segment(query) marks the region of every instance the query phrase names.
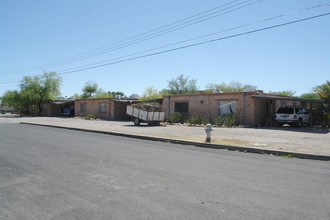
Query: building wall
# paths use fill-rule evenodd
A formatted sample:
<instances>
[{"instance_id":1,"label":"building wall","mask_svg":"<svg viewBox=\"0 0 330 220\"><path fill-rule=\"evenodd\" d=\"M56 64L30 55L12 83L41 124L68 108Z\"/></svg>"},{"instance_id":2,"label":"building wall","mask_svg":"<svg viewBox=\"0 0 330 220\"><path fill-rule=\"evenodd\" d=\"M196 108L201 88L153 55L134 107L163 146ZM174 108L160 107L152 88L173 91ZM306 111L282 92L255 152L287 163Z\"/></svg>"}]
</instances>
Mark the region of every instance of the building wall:
<instances>
[{"instance_id":1,"label":"building wall","mask_svg":"<svg viewBox=\"0 0 330 220\"><path fill-rule=\"evenodd\" d=\"M124 120L128 118L126 114L126 106L132 104L131 102L134 102L133 103L138 100L136 99L122 99L120 100L116 98L90 98L86 99L76 99L75 102L75 116L80 117L84 117L88 115L88 114L92 114L96 116L97 118L115 120ZM101 112L99 106L100 103L105 103L106 107L105 108L105 112ZM82 112L80 110L80 104L82 104L83 103L87 104L86 105L86 111ZM110 108L110 114L109 111L109 106Z\"/></svg>"},{"instance_id":2,"label":"building wall","mask_svg":"<svg viewBox=\"0 0 330 220\"><path fill-rule=\"evenodd\" d=\"M30 105L29 108L29 115L34 116L38 116L39 110L39 109L38 105ZM41 116L51 116L50 113L50 105L49 103L45 103L46 107L47 105L46 110L45 110L43 106L45 104L42 104L42 109L40 117Z\"/></svg>"},{"instance_id":3,"label":"building wall","mask_svg":"<svg viewBox=\"0 0 330 220\"><path fill-rule=\"evenodd\" d=\"M108 98L91 98L89 99L76 99L75 102L75 116L82 117L84 117L90 114L92 114L96 116L97 118L108 119L114 114L112 112L110 116L109 113L109 102L110 104L110 109L114 109L113 108L114 103L110 101L112 99ZM99 104L101 103L105 103L106 107L105 112L100 112ZM81 112L80 109L80 104L86 104L86 111Z\"/></svg>"},{"instance_id":4,"label":"building wall","mask_svg":"<svg viewBox=\"0 0 330 220\"><path fill-rule=\"evenodd\" d=\"M168 96L164 96L163 102L163 106L165 111L165 117L168 119L169 114L174 113L175 109L175 103L180 102L188 102L188 115L197 114L202 115L209 118L212 121L219 113L219 101L236 101L236 114L241 122L243 122L243 110L244 96L242 92L236 93L217 93L207 94L179 95L174 95L170 96L170 105L168 101ZM246 116L245 114L246 123L253 124L255 119L254 110L254 99L250 96L257 93L254 92L248 92L245 96L245 108Z\"/></svg>"}]
</instances>

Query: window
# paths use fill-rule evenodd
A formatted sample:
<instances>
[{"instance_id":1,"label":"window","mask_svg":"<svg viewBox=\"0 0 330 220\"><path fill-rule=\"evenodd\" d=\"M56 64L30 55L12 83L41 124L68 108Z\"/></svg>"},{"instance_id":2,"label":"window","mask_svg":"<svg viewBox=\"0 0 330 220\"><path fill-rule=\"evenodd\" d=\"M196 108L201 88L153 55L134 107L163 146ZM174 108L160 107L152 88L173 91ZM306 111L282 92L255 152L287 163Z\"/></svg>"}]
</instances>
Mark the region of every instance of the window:
<instances>
[{"instance_id":1,"label":"window","mask_svg":"<svg viewBox=\"0 0 330 220\"><path fill-rule=\"evenodd\" d=\"M86 103L81 103L80 106L80 112L86 112Z\"/></svg>"},{"instance_id":2,"label":"window","mask_svg":"<svg viewBox=\"0 0 330 220\"><path fill-rule=\"evenodd\" d=\"M47 104L43 104L43 111L47 111Z\"/></svg>"},{"instance_id":3,"label":"window","mask_svg":"<svg viewBox=\"0 0 330 220\"><path fill-rule=\"evenodd\" d=\"M235 114L236 112L236 101L219 101L219 113L222 114L228 115L229 114Z\"/></svg>"},{"instance_id":4,"label":"window","mask_svg":"<svg viewBox=\"0 0 330 220\"><path fill-rule=\"evenodd\" d=\"M277 112L279 114L294 114L294 109L293 108L289 108L281 107L283 108L279 108Z\"/></svg>"},{"instance_id":5,"label":"window","mask_svg":"<svg viewBox=\"0 0 330 220\"><path fill-rule=\"evenodd\" d=\"M178 102L176 103L175 104L175 112L188 113L188 102Z\"/></svg>"},{"instance_id":6,"label":"window","mask_svg":"<svg viewBox=\"0 0 330 220\"><path fill-rule=\"evenodd\" d=\"M99 112L107 112L106 105L106 103L99 103Z\"/></svg>"}]
</instances>

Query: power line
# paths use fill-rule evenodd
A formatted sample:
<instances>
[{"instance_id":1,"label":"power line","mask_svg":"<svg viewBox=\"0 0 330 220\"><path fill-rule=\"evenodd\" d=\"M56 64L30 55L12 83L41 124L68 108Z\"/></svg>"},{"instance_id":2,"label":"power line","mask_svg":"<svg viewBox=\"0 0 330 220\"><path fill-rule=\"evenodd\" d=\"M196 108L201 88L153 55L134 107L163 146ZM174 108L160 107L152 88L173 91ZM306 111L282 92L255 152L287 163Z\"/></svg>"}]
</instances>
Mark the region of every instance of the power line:
<instances>
[{"instance_id":1,"label":"power line","mask_svg":"<svg viewBox=\"0 0 330 220\"><path fill-rule=\"evenodd\" d=\"M224 40L241 36L259 32L272 29L281 27L306 21L326 16L330 15L330 13L326 13L322 14L297 20L267 27L253 30L251 31L244 32L237 34L227 36L197 43L184 46L170 49L157 52L139 56L121 60L107 63L99 65L92 66L69 71L65 71L59 72L58 76L59 75L64 75L76 72L84 71L86 70L93 69L116 64L130 61L139 59L153 56L170 52L176 51L206 44ZM1 84L7 84L5 83L0 83Z\"/></svg>"},{"instance_id":2,"label":"power line","mask_svg":"<svg viewBox=\"0 0 330 220\"><path fill-rule=\"evenodd\" d=\"M223 30L213 33L185 40L162 46L134 53L106 60L82 66L69 69L70 70L87 67L93 65L99 65L99 64L115 60L123 59L124 58L133 56L149 52L180 44L185 43L203 38L208 37L219 34L238 29L243 28L260 23L261 23L272 20L302 12L308 10L310 10L321 6L323 5L319 5L315 6L291 12L261 20L246 24ZM67 71L69 70L65 70L63 71Z\"/></svg>"},{"instance_id":3,"label":"power line","mask_svg":"<svg viewBox=\"0 0 330 220\"><path fill-rule=\"evenodd\" d=\"M70 61L66 61L60 65L71 63L75 62L93 57L113 51L127 47L147 40L152 39L159 36L176 31L195 24L208 20L215 17L229 13L250 5L261 1L262 0L255 2L233 9L217 15L200 20L197 21L192 23L188 22L169 28L166 29L159 32L153 33L140 38L135 39L131 41L121 44L99 51L80 57L78 57ZM52 67L57 66L59 65L54 65L50 67ZM234 6L229 7L230 8Z\"/></svg>"},{"instance_id":4,"label":"power line","mask_svg":"<svg viewBox=\"0 0 330 220\"><path fill-rule=\"evenodd\" d=\"M264 0L260 0L249 3L254 0L247 0L234 5L230 5L240 0L235 0L200 13L191 16L169 24L135 36L95 49L84 53L61 59L57 61L31 67L20 69L22 71L29 71L38 70L41 68L46 68L55 67L67 64L96 56L116 50L142 42L165 34L182 29L189 26L232 12L259 2ZM219 10L218 9L226 6L230 6L226 8Z\"/></svg>"},{"instance_id":5,"label":"power line","mask_svg":"<svg viewBox=\"0 0 330 220\"><path fill-rule=\"evenodd\" d=\"M67 74L86 70L93 69L101 67L120 63L139 59L147 57L153 56L170 52L185 49L192 47L199 46L205 44L214 42L228 39L241 36L258 32L276 28L284 26L301 22L321 17L330 15L330 13L326 13L324 14L323 14L306 18L297 20L290 22L284 23L277 25L270 26L265 28L258 29L237 34L211 40L205 41L198 43L192 44L185 46L175 48L162 51L144 55L136 57L126 59L113 62L94 66L89 67L75 70L59 73L59 75L63 75Z\"/></svg>"}]
</instances>

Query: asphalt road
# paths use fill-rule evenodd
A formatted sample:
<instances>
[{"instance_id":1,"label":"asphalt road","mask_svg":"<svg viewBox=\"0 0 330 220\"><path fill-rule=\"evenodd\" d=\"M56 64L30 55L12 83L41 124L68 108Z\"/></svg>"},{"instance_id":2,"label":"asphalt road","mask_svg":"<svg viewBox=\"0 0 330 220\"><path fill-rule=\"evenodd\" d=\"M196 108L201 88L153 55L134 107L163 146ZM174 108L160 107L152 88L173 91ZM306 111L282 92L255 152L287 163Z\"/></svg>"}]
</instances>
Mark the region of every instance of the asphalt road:
<instances>
[{"instance_id":1,"label":"asphalt road","mask_svg":"<svg viewBox=\"0 0 330 220\"><path fill-rule=\"evenodd\" d=\"M25 125L0 123L0 219L124 219L330 219L330 162L287 158L193 147L97 134Z\"/></svg>"}]
</instances>

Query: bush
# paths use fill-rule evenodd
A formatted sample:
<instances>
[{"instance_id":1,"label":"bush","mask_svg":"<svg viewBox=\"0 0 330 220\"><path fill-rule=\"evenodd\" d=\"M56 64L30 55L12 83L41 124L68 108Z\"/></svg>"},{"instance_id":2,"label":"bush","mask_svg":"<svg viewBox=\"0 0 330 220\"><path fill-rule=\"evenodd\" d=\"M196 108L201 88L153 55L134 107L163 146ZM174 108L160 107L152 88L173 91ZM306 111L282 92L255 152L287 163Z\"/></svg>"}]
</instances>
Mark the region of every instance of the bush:
<instances>
[{"instance_id":1,"label":"bush","mask_svg":"<svg viewBox=\"0 0 330 220\"><path fill-rule=\"evenodd\" d=\"M88 120L92 119L96 119L96 116L92 114L90 114L84 117L86 118L84 119Z\"/></svg>"},{"instance_id":2,"label":"bush","mask_svg":"<svg viewBox=\"0 0 330 220\"><path fill-rule=\"evenodd\" d=\"M228 127L233 127L238 125L239 123L237 116L234 114L232 115L218 115L214 120L214 125L221 127L223 126Z\"/></svg>"},{"instance_id":3,"label":"bush","mask_svg":"<svg viewBox=\"0 0 330 220\"><path fill-rule=\"evenodd\" d=\"M175 112L171 114L170 114L169 118L169 122L172 123L184 123L185 116L186 115L180 112Z\"/></svg>"},{"instance_id":4,"label":"bush","mask_svg":"<svg viewBox=\"0 0 330 220\"><path fill-rule=\"evenodd\" d=\"M192 115L188 120L189 123L192 124L204 124L204 125L208 123L209 123L209 119L204 116L200 115Z\"/></svg>"}]
</instances>

